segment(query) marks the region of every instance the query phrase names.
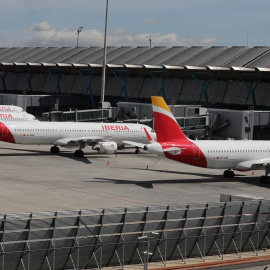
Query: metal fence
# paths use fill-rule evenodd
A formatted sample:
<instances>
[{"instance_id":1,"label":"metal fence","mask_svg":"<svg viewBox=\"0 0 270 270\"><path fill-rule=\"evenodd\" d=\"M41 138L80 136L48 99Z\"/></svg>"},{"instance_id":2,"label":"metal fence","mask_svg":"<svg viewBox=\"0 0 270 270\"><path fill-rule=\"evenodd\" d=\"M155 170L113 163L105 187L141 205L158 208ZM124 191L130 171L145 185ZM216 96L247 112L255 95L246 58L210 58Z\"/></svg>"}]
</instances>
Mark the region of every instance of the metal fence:
<instances>
[{"instance_id":1,"label":"metal fence","mask_svg":"<svg viewBox=\"0 0 270 270\"><path fill-rule=\"evenodd\" d=\"M184 265L186 258L193 257L199 257L204 261L207 255L219 255L221 260L226 253L237 253L241 258L241 252L252 250L257 254L260 249L269 247L270 201L266 200L255 201L220 203L211 203L204 205L178 205L108 209L30 213L2 215L0 237L1 237L0 264L2 270L15 269L70 269L101 268L107 266L119 265L123 270L125 265L134 264L142 264L155 261L161 261L166 265L167 260L180 259Z\"/></svg>"}]
</instances>

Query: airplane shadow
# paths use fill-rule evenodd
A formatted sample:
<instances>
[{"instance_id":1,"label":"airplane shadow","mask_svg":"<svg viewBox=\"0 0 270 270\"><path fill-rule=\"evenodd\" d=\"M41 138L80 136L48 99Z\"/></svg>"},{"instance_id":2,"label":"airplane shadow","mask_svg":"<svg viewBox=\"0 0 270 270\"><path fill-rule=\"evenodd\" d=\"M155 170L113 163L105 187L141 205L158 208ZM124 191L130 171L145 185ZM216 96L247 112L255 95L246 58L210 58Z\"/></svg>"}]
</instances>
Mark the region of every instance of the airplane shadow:
<instances>
[{"instance_id":1,"label":"airplane shadow","mask_svg":"<svg viewBox=\"0 0 270 270\"><path fill-rule=\"evenodd\" d=\"M142 169L138 169L141 170L157 172L164 172L170 174L177 174L200 177L204 177L199 179L175 179L153 180L138 181L130 180L125 180L105 178L93 178L99 181L107 181L112 182L116 184L132 184L148 189L153 189L153 185L156 184L160 185L165 184L188 184L211 183L219 182L228 183L239 182L270 189L270 184L264 184L260 183L258 178L254 177L251 177L239 174L235 174L235 178L224 178L223 175L209 174L200 173L184 172L174 171L160 170Z\"/></svg>"},{"instance_id":2,"label":"airplane shadow","mask_svg":"<svg viewBox=\"0 0 270 270\"><path fill-rule=\"evenodd\" d=\"M140 153L136 154L135 151L136 150L132 150L128 149L131 151L128 151L122 152L122 150L118 150L116 154L121 155L131 155L129 154L137 155L147 155L152 156L152 154L150 153L145 152L141 151Z\"/></svg>"},{"instance_id":3,"label":"airplane shadow","mask_svg":"<svg viewBox=\"0 0 270 270\"><path fill-rule=\"evenodd\" d=\"M57 154L53 154L49 152L51 151L38 150L26 149L21 149L9 148L1 147L0 149L9 150L14 150L17 152L15 153L0 153L0 158L1 156L10 157L18 157L37 156L41 156L39 155L46 156L51 156L51 157L55 156L59 156L73 160L87 164L91 164L92 162L85 157L76 157L73 153L66 151L61 151Z\"/></svg>"}]
</instances>

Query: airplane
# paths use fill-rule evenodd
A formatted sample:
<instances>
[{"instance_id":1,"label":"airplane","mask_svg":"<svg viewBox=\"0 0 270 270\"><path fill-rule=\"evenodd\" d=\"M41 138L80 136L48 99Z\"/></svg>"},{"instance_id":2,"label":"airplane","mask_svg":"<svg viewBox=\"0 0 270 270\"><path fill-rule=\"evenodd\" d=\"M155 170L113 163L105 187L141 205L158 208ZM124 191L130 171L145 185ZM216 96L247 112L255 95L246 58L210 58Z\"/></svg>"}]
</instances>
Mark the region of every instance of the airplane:
<instances>
[{"instance_id":1,"label":"airplane","mask_svg":"<svg viewBox=\"0 0 270 270\"><path fill-rule=\"evenodd\" d=\"M38 121L35 117L34 115L29 114L25 112L4 112L0 111L0 121Z\"/></svg>"},{"instance_id":2,"label":"airplane","mask_svg":"<svg viewBox=\"0 0 270 270\"><path fill-rule=\"evenodd\" d=\"M260 183L270 183L268 175L270 171L270 141L236 140L192 140L186 137L163 98L154 96L155 97L151 97L153 110L156 133L156 141L153 140L147 130L144 131L147 135L149 142L148 144L143 144L130 141L124 141L124 143L132 145L175 161L203 168L226 169L223 174L225 178L233 178L235 174L233 170L243 171L256 170L265 170L265 175L260 177Z\"/></svg>"},{"instance_id":3,"label":"airplane","mask_svg":"<svg viewBox=\"0 0 270 270\"><path fill-rule=\"evenodd\" d=\"M59 148L58 146L70 148L79 146L79 149L74 152L75 156L80 157L84 156L84 152L82 150L87 145L93 146L91 147L100 153L106 153L111 154L116 152L118 148L118 145L124 145L123 141L131 139L140 143L147 143L148 141L145 131L146 130L155 138L155 134L151 128L145 125L140 124L110 123L96 123L60 122L20 121L0 121L0 141L8 142L9 143L35 145L53 145L51 148L51 153L59 153ZM139 149L137 147L135 153L139 153Z\"/></svg>"},{"instance_id":4,"label":"airplane","mask_svg":"<svg viewBox=\"0 0 270 270\"><path fill-rule=\"evenodd\" d=\"M23 112L23 109L21 107L12 105L0 105L0 112Z\"/></svg>"}]
</instances>

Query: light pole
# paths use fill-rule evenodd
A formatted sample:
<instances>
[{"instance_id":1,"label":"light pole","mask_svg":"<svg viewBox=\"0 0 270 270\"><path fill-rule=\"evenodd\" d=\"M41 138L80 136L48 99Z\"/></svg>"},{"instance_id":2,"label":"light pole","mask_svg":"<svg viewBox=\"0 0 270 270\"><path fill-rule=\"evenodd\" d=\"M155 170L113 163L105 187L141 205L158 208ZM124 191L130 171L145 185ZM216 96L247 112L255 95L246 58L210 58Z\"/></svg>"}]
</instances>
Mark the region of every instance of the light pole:
<instances>
[{"instance_id":1,"label":"light pole","mask_svg":"<svg viewBox=\"0 0 270 270\"><path fill-rule=\"evenodd\" d=\"M105 27L104 43L103 60L102 78L101 87L101 97L100 101L102 105L104 103L105 89L105 82L106 64L107 64L106 61L107 42L107 33L108 15L108 0L106 2L106 10Z\"/></svg>"},{"instance_id":2,"label":"light pole","mask_svg":"<svg viewBox=\"0 0 270 270\"><path fill-rule=\"evenodd\" d=\"M81 25L77 30L75 34L77 34L77 46L78 48L79 40L79 35L83 28Z\"/></svg>"},{"instance_id":3,"label":"light pole","mask_svg":"<svg viewBox=\"0 0 270 270\"><path fill-rule=\"evenodd\" d=\"M150 44L150 48L151 48L151 44L152 40L150 35L148 36L147 37L147 38Z\"/></svg>"}]
</instances>

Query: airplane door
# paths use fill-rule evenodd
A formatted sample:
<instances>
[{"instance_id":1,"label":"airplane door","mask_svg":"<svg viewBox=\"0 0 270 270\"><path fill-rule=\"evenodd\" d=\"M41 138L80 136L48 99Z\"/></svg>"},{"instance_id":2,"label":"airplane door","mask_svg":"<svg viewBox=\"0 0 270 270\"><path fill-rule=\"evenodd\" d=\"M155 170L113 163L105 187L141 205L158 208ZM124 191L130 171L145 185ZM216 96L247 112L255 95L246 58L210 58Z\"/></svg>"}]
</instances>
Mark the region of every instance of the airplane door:
<instances>
[{"instance_id":1,"label":"airplane door","mask_svg":"<svg viewBox=\"0 0 270 270\"><path fill-rule=\"evenodd\" d=\"M200 150L197 145L193 144L193 159L200 159Z\"/></svg>"}]
</instances>

